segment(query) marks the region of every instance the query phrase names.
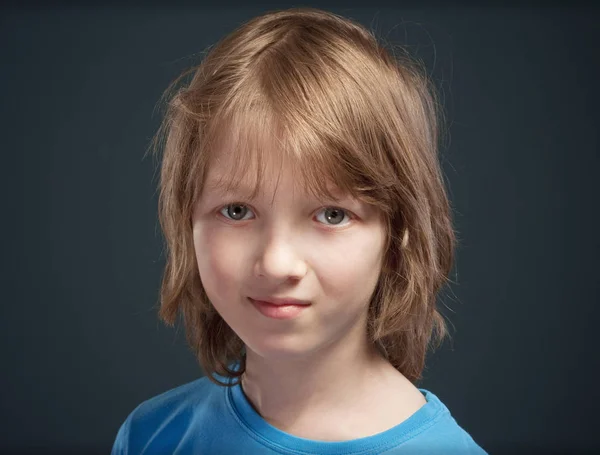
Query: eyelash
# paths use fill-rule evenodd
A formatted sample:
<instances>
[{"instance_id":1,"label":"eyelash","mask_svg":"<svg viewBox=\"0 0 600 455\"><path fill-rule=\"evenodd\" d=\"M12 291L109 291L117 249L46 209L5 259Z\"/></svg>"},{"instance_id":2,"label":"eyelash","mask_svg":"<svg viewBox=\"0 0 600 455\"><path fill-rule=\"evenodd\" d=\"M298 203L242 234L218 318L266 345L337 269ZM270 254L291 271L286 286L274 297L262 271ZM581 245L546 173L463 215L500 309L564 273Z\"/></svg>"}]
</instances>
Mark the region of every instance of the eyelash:
<instances>
[{"instance_id":1,"label":"eyelash","mask_svg":"<svg viewBox=\"0 0 600 455\"><path fill-rule=\"evenodd\" d=\"M346 209L340 207L334 206L324 206L319 209L316 213L320 213L325 210L329 209L334 210L339 210L345 214L344 219L348 217L348 221L346 223L335 225L337 224L332 224L318 223L324 226L328 229L340 229L340 228L348 225L352 221L356 219L356 216L350 211ZM239 206L246 207L248 210L253 211L248 205L243 203L236 202L234 203L230 203L220 207L217 211L218 214L229 222L235 223L244 221L248 221L247 219L235 220L223 214L223 211L230 207L235 206Z\"/></svg>"}]
</instances>

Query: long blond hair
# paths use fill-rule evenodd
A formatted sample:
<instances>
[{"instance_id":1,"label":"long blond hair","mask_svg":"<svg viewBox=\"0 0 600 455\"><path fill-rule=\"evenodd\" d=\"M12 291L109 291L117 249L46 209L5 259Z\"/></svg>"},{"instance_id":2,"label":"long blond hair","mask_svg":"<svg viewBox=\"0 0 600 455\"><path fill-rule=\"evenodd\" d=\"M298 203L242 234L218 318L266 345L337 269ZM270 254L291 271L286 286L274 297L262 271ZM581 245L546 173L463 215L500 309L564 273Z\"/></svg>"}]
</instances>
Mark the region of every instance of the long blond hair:
<instances>
[{"instance_id":1,"label":"long blond hair","mask_svg":"<svg viewBox=\"0 0 600 455\"><path fill-rule=\"evenodd\" d=\"M422 65L398 48L392 53L359 23L312 7L268 12L243 24L208 51L200 64L183 73L164 93L168 101L164 120L153 142L154 150L162 156L160 180L159 218L166 242L166 266L161 287L159 316L170 326L182 315L188 341L206 374L214 381L213 373L229 379L241 376L245 368L244 344L211 305L201 284L193 247L191 217L195 202L200 194L212 152L227 144L240 166L232 171L230 186L240 180L236 173L256 172L259 187L266 158L261 144L267 138L278 137L281 156L294 162L308 191L331 196L324 182L333 181L342 189L378 207L384 215L388 235L382 271L370 303L368 332L371 340L396 369L414 382L421 378L427 351L434 339L440 343L447 334L446 323L436 307L436 297L448 278L452 264L455 240L449 204L438 159L438 147L441 112L433 85ZM181 80L193 74L190 82L180 86Z\"/></svg>"}]
</instances>

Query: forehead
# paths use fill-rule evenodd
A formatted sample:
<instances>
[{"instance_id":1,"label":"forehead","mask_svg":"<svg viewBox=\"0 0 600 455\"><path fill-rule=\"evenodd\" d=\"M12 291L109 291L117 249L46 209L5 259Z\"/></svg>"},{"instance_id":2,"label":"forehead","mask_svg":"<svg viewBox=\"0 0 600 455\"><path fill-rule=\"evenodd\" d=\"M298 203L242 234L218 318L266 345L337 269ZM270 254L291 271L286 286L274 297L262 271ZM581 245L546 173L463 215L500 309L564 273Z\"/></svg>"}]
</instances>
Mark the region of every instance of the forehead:
<instances>
[{"instance_id":1,"label":"forehead","mask_svg":"<svg viewBox=\"0 0 600 455\"><path fill-rule=\"evenodd\" d=\"M335 181L328 180L324 175L321 181L324 190L307 181L297 167L288 161L282 160L278 162L267 160L262 168L255 167L248 168L239 166L237 160L232 159L214 160L207 170L207 175L204 185L204 193L211 193L237 195L253 199L259 196L270 195L274 197L277 192L282 191L319 199L340 200L349 196L348 192L340 188Z\"/></svg>"},{"instance_id":2,"label":"forehead","mask_svg":"<svg viewBox=\"0 0 600 455\"><path fill-rule=\"evenodd\" d=\"M255 197L263 191L274 191L282 185L288 186L320 198L337 199L353 192L354 187L339 165L340 161L335 159L334 152L323 147L303 148L297 137L292 138L277 125L270 125L246 119L246 121L232 124L220 129L220 134L205 151L207 157L201 191L240 192Z\"/></svg>"}]
</instances>

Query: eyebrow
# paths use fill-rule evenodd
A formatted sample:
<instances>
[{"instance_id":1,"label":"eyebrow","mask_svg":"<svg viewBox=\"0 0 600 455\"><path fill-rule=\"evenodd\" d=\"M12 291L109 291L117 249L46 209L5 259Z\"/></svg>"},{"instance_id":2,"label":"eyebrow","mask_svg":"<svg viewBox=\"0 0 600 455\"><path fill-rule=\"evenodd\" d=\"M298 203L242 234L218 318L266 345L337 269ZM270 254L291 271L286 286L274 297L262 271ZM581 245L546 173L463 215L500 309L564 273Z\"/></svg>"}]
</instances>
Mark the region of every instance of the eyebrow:
<instances>
[{"instance_id":1,"label":"eyebrow","mask_svg":"<svg viewBox=\"0 0 600 455\"><path fill-rule=\"evenodd\" d=\"M255 197L251 197L255 189L251 186L241 182L233 183L225 179L218 179L212 178L205 182L204 189L218 194L222 196L238 196L252 201L256 199L260 193L260 187L258 190ZM361 203L360 199L355 197L350 194L345 192L338 188L334 187L330 189L331 197L324 194L320 196L315 196L311 194L309 198L319 201L321 203Z\"/></svg>"},{"instance_id":2,"label":"eyebrow","mask_svg":"<svg viewBox=\"0 0 600 455\"><path fill-rule=\"evenodd\" d=\"M235 194L246 195L250 195L254 192L254 188L244 184L240 183L233 184L230 182L223 182L215 180L212 180L205 183L204 188L205 190L214 191L224 195Z\"/></svg>"}]
</instances>

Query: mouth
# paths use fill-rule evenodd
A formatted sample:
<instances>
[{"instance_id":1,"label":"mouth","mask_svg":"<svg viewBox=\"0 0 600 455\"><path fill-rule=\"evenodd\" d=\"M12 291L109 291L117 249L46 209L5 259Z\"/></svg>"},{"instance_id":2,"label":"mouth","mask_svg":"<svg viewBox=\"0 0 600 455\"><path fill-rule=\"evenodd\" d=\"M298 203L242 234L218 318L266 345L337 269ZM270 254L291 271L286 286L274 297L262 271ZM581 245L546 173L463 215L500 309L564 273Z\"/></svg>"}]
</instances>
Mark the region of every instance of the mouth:
<instances>
[{"instance_id":1,"label":"mouth","mask_svg":"<svg viewBox=\"0 0 600 455\"><path fill-rule=\"evenodd\" d=\"M281 298L275 297L261 297L257 298L248 298L251 300L270 304L277 305L309 305L311 301L297 299L290 297L285 297Z\"/></svg>"},{"instance_id":2,"label":"mouth","mask_svg":"<svg viewBox=\"0 0 600 455\"><path fill-rule=\"evenodd\" d=\"M273 319L292 319L297 317L311 305L310 302L294 299L284 298L286 299L276 299L270 298L262 300L259 300L248 297L248 299L257 310L264 316Z\"/></svg>"}]
</instances>

